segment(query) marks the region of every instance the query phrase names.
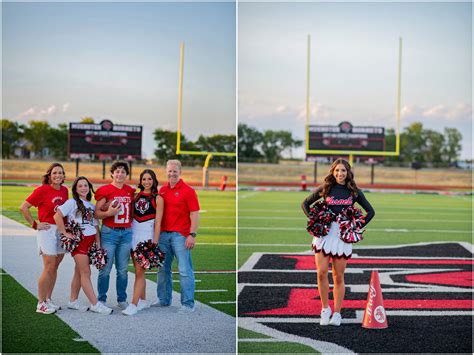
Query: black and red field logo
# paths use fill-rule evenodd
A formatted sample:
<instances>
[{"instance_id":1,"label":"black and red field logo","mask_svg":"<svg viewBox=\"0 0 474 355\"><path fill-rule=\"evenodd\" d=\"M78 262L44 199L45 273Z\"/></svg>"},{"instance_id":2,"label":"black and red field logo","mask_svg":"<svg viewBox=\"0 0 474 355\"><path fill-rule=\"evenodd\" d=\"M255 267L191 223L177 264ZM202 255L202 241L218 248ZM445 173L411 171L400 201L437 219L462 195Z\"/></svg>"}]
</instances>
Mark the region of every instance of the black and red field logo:
<instances>
[{"instance_id":1,"label":"black and red field logo","mask_svg":"<svg viewBox=\"0 0 474 355\"><path fill-rule=\"evenodd\" d=\"M441 352L458 353L472 353L473 291L473 262L472 245L468 243L432 243L404 246L354 249L353 257L349 262L345 275L346 291L342 314L344 323L339 327L319 326L320 303L313 254L265 253L255 253L239 271L239 326L284 340L303 343L324 352L391 353L437 353ZM388 329L363 329L361 325L367 298L371 273L373 269L378 270L388 321Z\"/></svg>"}]
</instances>

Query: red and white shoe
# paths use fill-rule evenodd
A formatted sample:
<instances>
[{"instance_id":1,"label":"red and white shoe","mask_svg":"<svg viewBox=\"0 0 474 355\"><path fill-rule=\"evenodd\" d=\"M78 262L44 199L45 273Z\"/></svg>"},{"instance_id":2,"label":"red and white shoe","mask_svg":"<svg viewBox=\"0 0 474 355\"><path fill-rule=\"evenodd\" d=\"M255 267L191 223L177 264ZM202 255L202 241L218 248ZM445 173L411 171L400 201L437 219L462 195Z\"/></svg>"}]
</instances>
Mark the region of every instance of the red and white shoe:
<instances>
[{"instance_id":1,"label":"red and white shoe","mask_svg":"<svg viewBox=\"0 0 474 355\"><path fill-rule=\"evenodd\" d=\"M38 303L36 311L37 313L48 314L52 314L56 312L56 309L50 306L47 302L43 301L44 302Z\"/></svg>"}]
</instances>

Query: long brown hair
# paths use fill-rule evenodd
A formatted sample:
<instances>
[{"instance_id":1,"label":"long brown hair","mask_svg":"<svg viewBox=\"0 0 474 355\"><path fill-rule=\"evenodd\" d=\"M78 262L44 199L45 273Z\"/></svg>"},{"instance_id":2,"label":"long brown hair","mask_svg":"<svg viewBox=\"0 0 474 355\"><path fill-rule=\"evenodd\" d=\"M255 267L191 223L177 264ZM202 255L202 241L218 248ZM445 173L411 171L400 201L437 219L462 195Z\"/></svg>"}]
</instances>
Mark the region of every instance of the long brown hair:
<instances>
[{"instance_id":1,"label":"long brown hair","mask_svg":"<svg viewBox=\"0 0 474 355\"><path fill-rule=\"evenodd\" d=\"M358 194L358 188L354 179L354 175L351 168L350 164L344 159L338 157L332 164L329 171L329 174L325 177L322 190L320 194L321 197L326 198L328 195L330 190L333 186L337 184L336 180L334 176L334 171L338 164L342 164L346 168L347 174L344 185L351 191L351 195L356 198Z\"/></svg>"},{"instance_id":2,"label":"long brown hair","mask_svg":"<svg viewBox=\"0 0 474 355\"><path fill-rule=\"evenodd\" d=\"M55 167L59 167L62 169L64 177L63 181L61 184L65 181L66 174L65 173L64 167L59 163L52 163L49 167L46 172L47 173L42 176L42 184L50 184L50 179L52 171Z\"/></svg>"},{"instance_id":3,"label":"long brown hair","mask_svg":"<svg viewBox=\"0 0 474 355\"><path fill-rule=\"evenodd\" d=\"M154 198L158 193L158 184L159 184L158 180L154 171L150 169L146 169L141 172L138 185L137 186L140 190L141 192L144 191L144 187L141 182L143 177L145 174L149 174L153 180L153 184L151 188L151 197ZM136 199L138 196L137 194Z\"/></svg>"},{"instance_id":4,"label":"long brown hair","mask_svg":"<svg viewBox=\"0 0 474 355\"><path fill-rule=\"evenodd\" d=\"M78 183L80 180L84 180L88 183L89 187L89 191L87 195L86 196L87 201L91 201L92 195L94 192L93 186L89 180L85 177L84 176L80 176L75 179L72 185L72 193L73 197L77 204L78 210L75 215L79 215L79 213L83 216L85 215L86 211L86 209L83 202L80 197L77 191L77 187Z\"/></svg>"}]
</instances>

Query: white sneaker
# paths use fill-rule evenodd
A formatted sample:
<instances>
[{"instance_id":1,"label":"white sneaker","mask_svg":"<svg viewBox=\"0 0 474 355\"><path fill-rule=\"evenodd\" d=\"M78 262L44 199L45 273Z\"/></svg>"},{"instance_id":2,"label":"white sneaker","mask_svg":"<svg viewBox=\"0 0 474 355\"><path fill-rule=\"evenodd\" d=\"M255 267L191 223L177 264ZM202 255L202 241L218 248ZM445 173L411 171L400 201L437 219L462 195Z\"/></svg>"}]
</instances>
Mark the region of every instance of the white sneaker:
<instances>
[{"instance_id":1,"label":"white sneaker","mask_svg":"<svg viewBox=\"0 0 474 355\"><path fill-rule=\"evenodd\" d=\"M51 299L47 299L46 302L46 303L57 311L57 310L61 310L61 306L59 306L53 303Z\"/></svg>"},{"instance_id":2,"label":"white sneaker","mask_svg":"<svg viewBox=\"0 0 474 355\"><path fill-rule=\"evenodd\" d=\"M320 325L325 326L329 324L330 319L332 312L330 307L326 308L323 308L321 312L321 314Z\"/></svg>"},{"instance_id":3,"label":"white sneaker","mask_svg":"<svg viewBox=\"0 0 474 355\"><path fill-rule=\"evenodd\" d=\"M97 305L91 305L90 310L93 312L105 315L110 315L113 311L112 309L106 306L99 301L95 304Z\"/></svg>"},{"instance_id":4,"label":"white sneaker","mask_svg":"<svg viewBox=\"0 0 474 355\"><path fill-rule=\"evenodd\" d=\"M56 312L56 309L52 307L45 301L44 302L38 303L37 306L36 311L37 313L48 314L52 314Z\"/></svg>"},{"instance_id":5,"label":"white sneaker","mask_svg":"<svg viewBox=\"0 0 474 355\"><path fill-rule=\"evenodd\" d=\"M137 314L138 310L139 310L137 306L132 303L128 305L128 307L124 310L122 310L122 314L129 316L131 316Z\"/></svg>"},{"instance_id":6,"label":"white sneaker","mask_svg":"<svg viewBox=\"0 0 474 355\"><path fill-rule=\"evenodd\" d=\"M121 301L123 302L118 302L118 307L122 309L123 310L125 310L129 305L130 304L126 301Z\"/></svg>"},{"instance_id":7,"label":"white sneaker","mask_svg":"<svg viewBox=\"0 0 474 355\"><path fill-rule=\"evenodd\" d=\"M342 318L340 313L336 312L335 312L332 317L329 323L330 325L335 326L340 326Z\"/></svg>"},{"instance_id":8,"label":"white sneaker","mask_svg":"<svg viewBox=\"0 0 474 355\"><path fill-rule=\"evenodd\" d=\"M182 305L178 311L178 313L191 313L195 312L196 308L196 306L190 307L189 307Z\"/></svg>"},{"instance_id":9,"label":"white sneaker","mask_svg":"<svg viewBox=\"0 0 474 355\"><path fill-rule=\"evenodd\" d=\"M77 299L73 301L68 301L67 308L70 309L77 310L83 312L85 312L89 310L89 307L86 306L79 303L79 302Z\"/></svg>"},{"instance_id":10,"label":"white sneaker","mask_svg":"<svg viewBox=\"0 0 474 355\"><path fill-rule=\"evenodd\" d=\"M144 309L152 307L151 306L151 301L139 299L137 306L137 308L139 311Z\"/></svg>"}]
</instances>

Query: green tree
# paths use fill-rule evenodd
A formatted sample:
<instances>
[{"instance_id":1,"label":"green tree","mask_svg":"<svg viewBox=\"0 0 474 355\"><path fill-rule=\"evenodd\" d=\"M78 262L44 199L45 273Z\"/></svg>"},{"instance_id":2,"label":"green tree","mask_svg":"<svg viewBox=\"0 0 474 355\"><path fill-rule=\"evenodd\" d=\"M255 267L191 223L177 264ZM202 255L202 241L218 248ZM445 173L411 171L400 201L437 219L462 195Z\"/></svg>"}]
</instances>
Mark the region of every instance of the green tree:
<instances>
[{"instance_id":1,"label":"green tree","mask_svg":"<svg viewBox=\"0 0 474 355\"><path fill-rule=\"evenodd\" d=\"M423 162L425 161L423 151L424 145L423 126L421 122L414 122L404 129L403 133L401 135L400 157L402 161L406 162L410 162L414 161Z\"/></svg>"},{"instance_id":2,"label":"green tree","mask_svg":"<svg viewBox=\"0 0 474 355\"><path fill-rule=\"evenodd\" d=\"M186 155L176 155L177 139L177 131L169 131L157 128L153 133L156 144L156 148L154 152L155 156L160 163L164 164L167 160L172 159L178 159L185 163L189 164L193 164L198 161L197 157ZM193 142L189 142L185 136L181 133L181 150L187 150L191 151L195 149Z\"/></svg>"},{"instance_id":3,"label":"green tree","mask_svg":"<svg viewBox=\"0 0 474 355\"><path fill-rule=\"evenodd\" d=\"M289 150L291 155L291 149L301 146L303 142L300 140L294 139L291 132L282 130L278 131L266 130L263 134L262 150L266 159L270 163L278 163L281 158L284 151Z\"/></svg>"},{"instance_id":4,"label":"green tree","mask_svg":"<svg viewBox=\"0 0 474 355\"><path fill-rule=\"evenodd\" d=\"M219 135L206 136L200 135L195 143L195 148L200 151L215 152L225 152L236 153L236 139L235 135ZM210 162L211 165L235 166L235 157L215 156Z\"/></svg>"},{"instance_id":5,"label":"green tree","mask_svg":"<svg viewBox=\"0 0 474 355\"><path fill-rule=\"evenodd\" d=\"M261 147L263 140L263 134L259 131L254 128L249 126L245 124L240 123L238 126L238 154L239 160L244 160L251 158L260 158L264 156L261 151Z\"/></svg>"},{"instance_id":6,"label":"green tree","mask_svg":"<svg viewBox=\"0 0 474 355\"><path fill-rule=\"evenodd\" d=\"M14 151L22 134L21 130L21 126L17 123L6 119L2 119L2 159L9 159L14 153Z\"/></svg>"},{"instance_id":7,"label":"green tree","mask_svg":"<svg viewBox=\"0 0 474 355\"><path fill-rule=\"evenodd\" d=\"M68 158L67 156L68 132L68 124L64 123L60 123L57 128L50 127L50 128L47 132L47 146L50 150L51 155L57 159L64 160Z\"/></svg>"},{"instance_id":8,"label":"green tree","mask_svg":"<svg viewBox=\"0 0 474 355\"><path fill-rule=\"evenodd\" d=\"M445 144L443 148L443 155L448 163L452 163L458 159L462 146L461 147L462 134L455 128L445 128L444 130Z\"/></svg>"},{"instance_id":9,"label":"green tree","mask_svg":"<svg viewBox=\"0 0 474 355\"><path fill-rule=\"evenodd\" d=\"M435 164L439 164L443 162L442 153L443 148L444 144L444 139L443 135L435 131L431 130L423 130L424 144L424 149L423 147L424 155L424 159L426 162L430 162Z\"/></svg>"},{"instance_id":10,"label":"green tree","mask_svg":"<svg viewBox=\"0 0 474 355\"><path fill-rule=\"evenodd\" d=\"M48 133L50 129L49 123L45 121L39 121L33 120L29 122L29 126L25 128L24 136L27 140L31 142L33 152L43 158L44 154L44 149L49 146L47 141L48 137Z\"/></svg>"}]
</instances>

